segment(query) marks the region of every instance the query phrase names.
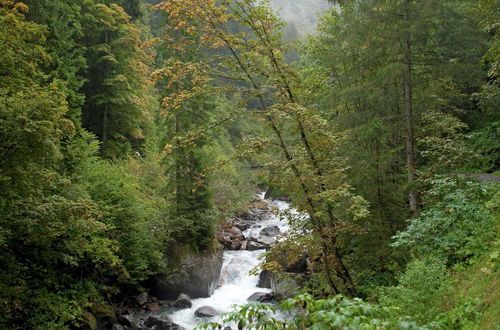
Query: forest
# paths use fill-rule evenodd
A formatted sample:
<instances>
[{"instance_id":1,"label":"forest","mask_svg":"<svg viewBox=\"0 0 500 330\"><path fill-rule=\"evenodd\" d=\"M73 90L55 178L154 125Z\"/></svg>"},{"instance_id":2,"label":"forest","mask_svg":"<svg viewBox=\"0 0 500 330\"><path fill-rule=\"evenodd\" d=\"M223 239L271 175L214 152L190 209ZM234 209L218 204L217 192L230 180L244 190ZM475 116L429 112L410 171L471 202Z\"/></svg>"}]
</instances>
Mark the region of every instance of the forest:
<instances>
[{"instance_id":1,"label":"forest","mask_svg":"<svg viewBox=\"0 0 500 330\"><path fill-rule=\"evenodd\" d=\"M226 233L237 220L266 203L285 200L290 209L269 208L276 218L286 218L288 230L260 252L258 264L248 276L270 273L275 282L292 283L294 288L278 295L273 285L272 301L241 304L215 318L200 318L198 329L346 329L499 329L500 319L499 255L500 251L500 0L331 0L327 1L207 0L0 0L0 330L76 329L184 329L168 311L158 317L154 288L157 279L182 274L184 262L230 249L224 243ZM133 311L150 318L137 324L123 322ZM136 301L144 293L150 294L148 304ZM315 29L314 13L304 14L308 10L320 10ZM254 197L265 190L265 200ZM279 12L294 14L286 20ZM245 250L246 243L232 250Z\"/></svg>"}]
</instances>

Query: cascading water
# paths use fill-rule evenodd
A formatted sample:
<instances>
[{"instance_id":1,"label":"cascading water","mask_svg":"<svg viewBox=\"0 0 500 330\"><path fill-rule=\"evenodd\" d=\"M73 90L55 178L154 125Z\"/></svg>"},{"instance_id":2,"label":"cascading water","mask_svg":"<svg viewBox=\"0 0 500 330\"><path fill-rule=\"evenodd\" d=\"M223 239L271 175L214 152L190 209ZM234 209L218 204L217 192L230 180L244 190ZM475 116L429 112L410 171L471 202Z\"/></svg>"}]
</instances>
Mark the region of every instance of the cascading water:
<instances>
[{"instance_id":1,"label":"cascading water","mask_svg":"<svg viewBox=\"0 0 500 330\"><path fill-rule=\"evenodd\" d=\"M195 316L195 311L202 306L209 306L221 313L231 311L233 305L243 305L247 303L247 299L255 292L270 292L271 290L257 287L258 283L258 276L253 276L249 274L251 270L257 266L261 260L259 259L266 250L247 251L249 250L243 250L239 251L224 251L224 259L219 286L211 297L205 298L193 299L191 308L172 312L169 316L175 323L189 329L194 329L196 325L208 321ZM255 222L255 224L244 232L245 237L257 237L261 229L270 226L279 226L281 233L286 232L289 227L288 222L280 219L276 214L269 214L268 218L264 220ZM282 201L275 201L265 200L271 205L275 206L281 211L289 209L289 203ZM259 199L264 199L264 194L259 194Z\"/></svg>"}]
</instances>

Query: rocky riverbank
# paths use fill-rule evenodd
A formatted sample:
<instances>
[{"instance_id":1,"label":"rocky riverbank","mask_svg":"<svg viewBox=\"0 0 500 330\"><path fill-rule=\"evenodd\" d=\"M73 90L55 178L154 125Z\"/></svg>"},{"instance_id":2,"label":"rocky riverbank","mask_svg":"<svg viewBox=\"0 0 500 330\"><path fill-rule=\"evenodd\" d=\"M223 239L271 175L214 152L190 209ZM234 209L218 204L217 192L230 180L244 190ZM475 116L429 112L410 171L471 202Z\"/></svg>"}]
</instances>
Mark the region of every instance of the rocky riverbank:
<instances>
[{"instance_id":1,"label":"rocky riverbank","mask_svg":"<svg viewBox=\"0 0 500 330\"><path fill-rule=\"evenodd\" d=\"M185 318L204 320L209 320L218 316L220 312L227 311L231 304L221 308L221 301L202 297L211 297L215 289L235 285L235 289L240 290L244 287L249 287L242 291L244 295L238 304L250 301L269 302L275 299L270 287L278 288L274 275L266 271L262 272L259 278L251 279L247 273L258 263L259 250L269 249L277 240L282 232L287 229L287 223L280 222L275 213L279 208L277 202L256 198L245 210L219 224L216 236L221 248L197 254L189 253L184 256L175 273L157 276L151 284L149 294L145 292L137 296L129 303L129 307L123 308L118 316L109 316L101 329L121 330L186 329L175 322L176 316L181 311ZM219 289L218 295L226 297ZM207 300L207 304L199 302Z\"/></svg>"}]
</instances>

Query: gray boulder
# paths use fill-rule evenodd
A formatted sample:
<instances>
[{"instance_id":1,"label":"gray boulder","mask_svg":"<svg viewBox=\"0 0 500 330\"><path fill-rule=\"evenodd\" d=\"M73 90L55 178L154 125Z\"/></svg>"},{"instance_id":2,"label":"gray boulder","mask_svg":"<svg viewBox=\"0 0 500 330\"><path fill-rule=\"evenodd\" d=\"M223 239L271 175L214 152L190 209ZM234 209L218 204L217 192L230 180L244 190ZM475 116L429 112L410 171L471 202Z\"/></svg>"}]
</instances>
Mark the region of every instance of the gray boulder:
<instances>
[{"instance_id":1,"label":"gray boulder","mask_svg":"<svg viewBox=\"0 0 500 330\"><path fill-rule=\"evenodd\" d=\"M177 307L186 308L190 308L192 307L192 303L191 298L187 295L183 293L181 293L175 302L175 306Z\"/></svg>"},{"instance_id":2,"label":"gray boulder","mask_svg":"<svg viewBox=\"0 0 500 330\"><path fill-rule=\"evenodd\" d=\"M141 306L145 304L149 301L149 295L145 292L143 292L137 296L135 298L138 305Z\"/></svg>"},{"instance_id":3,"label":"gray boulder","mask_svg":"<svg viewBox=\"0 0 500 330\"><path fill-rule=\"evenodd\" d=\"M176 324L167 316L151 316L146 319L146 320L143 324L143 325L142 329L153 330L183 330L184 328Z\"/></svg>"},{"instance_id":4,"label":"gray boulder","mask_svg":"<svg viewBox=\"0 0 500 330\"><path fill-rule=\"evenodd\" d=\"M264 228L260 231L260 235L263 236L274 237L278 236L281 232L279 227L277 226L269 226Z\"/></svg>"},{"instance_id":5,"label":"gray boulder","mask_svg":"<svg viewBox=\"0 0 500 330\"><path fill-rule=\"evenodd\" d=\"M130 315L122 315L118 318L118 322L123 325L128 327L137 328L137 322L134 316Z\"/></svg>"},{"instance_id":6,"label":"gray boulder","mask_svg":"<svg viewBox=\"0 0 500 330\"><path fill-rule=\"evenodd\" d=\"M272 291L278 296L285 298L291 297L297 294L300 288L298 278L299 274L286 273L282 273L278 274L272 273L270 278L271 286Z\"/></svg>"},{"instance_id":7,"label":"gray boulder","mask_svg":"<svg viewBox=\"0 0 500 330\"><path fill-rule=\"evenodd\" d=\"M276 242L276 238L260 235L256 238L253 238L253 240L259 243L264 245L268 248Z\"/></svg>"},{"instance_id":8,"label":"gray boulder","mask_svg":"<svg viewBox=\"0 0 500 330\"><path fill-rule=\"evenodd\" d=\"M195 315L198 317L214 317L220 314L219 313L219 312L213 308L209 306L202 306L195 311Z\"/></svg>"},{"instance_id":9,"label":"gray boulder","mask_svg":"<svg viewBox=\"0 0 500 330\"><path fill-rule=\"evenodd\" d=\"M260 243L253 241L249 241L247 244L247 250L252 251L263 249L265 249L269 248L269 247Z\"/></svg>"},{"instance_id":10,"label":"gray boulder","mask_svg":"<svg viewBox=\"0 0 500 330\"><path fill-rule=\"evenodd\" d=\"M237 226L233 226L231 229L232 234L233 234L237 236L244 237L243 233L242 232Z\"/></svg>"},{"instance_id":11,"label":"gray boulder","mask_svg":"<svg viewBox=\"0 0 500 330\"><path fill-rule=\"evenodd\" d=\"M253 302L268 302L273 300L273 298L272 294L263 292L256 292L246 299L248 300L246 301Z\"/></svg>"},{"instance_id":12,"label":"gray boulder","mask_svg":"<svg viewBox=\"0 0 500 330\"><path fill-rule=\"evenodd\" d=\"M261 288L266 288L271 289L271 272L267 270L263 270L259 275L258 287Z\"/></svg>"},{"instance_id":13,"label":"gray boulder","mask_svg":"<svg viewBox=\"0 0 500 330\"><path fill-rule=\"evenodd\" d=\"M237 218L233 220L233 222L234 226L238 228L240 231L244 231L250 228L254 223L254 221L250 221L238 218Z\"/></svg>"},{"instance_id":14,"label":"gray boulder","mask_svg":"<svg viewBox=\"0 0 500 330\"><path fill-rule=\"evenodd\" d=\"M177 269L175 273L157 276L153 284L153 291L155 295L162 300L175 299L183 292L193 298L208 297L213 294L218 284L219 279L223 262L223 249L216 249L198 254L194 253L190 253L184 257L181 264Z\"/></svg>"}]
</instances>

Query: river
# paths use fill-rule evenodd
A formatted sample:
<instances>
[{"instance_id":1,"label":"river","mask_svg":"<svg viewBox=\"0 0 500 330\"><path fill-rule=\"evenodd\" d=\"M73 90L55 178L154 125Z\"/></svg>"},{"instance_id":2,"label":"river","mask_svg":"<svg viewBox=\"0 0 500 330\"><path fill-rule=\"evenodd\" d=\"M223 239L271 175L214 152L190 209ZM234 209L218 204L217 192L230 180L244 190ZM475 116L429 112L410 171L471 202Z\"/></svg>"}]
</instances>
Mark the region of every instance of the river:
<instances>
[{"instance_id":1,"label":"river","mask_svg":"<svg viewBox=\"0 0 500 330\"><path fill-rule=\"evenodd\" d=\"M258 276L253 276L249 274L251 270L257 266L261 261L260 257L264 254L265 250L247 251L249 250L243 250L239 251L224 251L223 264L219 283L220 285L210 297L206 298L192 299L192 308L176 311L168 315L175 323L189 329L195 328L197 324L208 321L195 316L195 312L199 307L206 306L211 306L219 312L224 313L232 310L234 305L243 305L247 303L247 298L256 292L270 292L271 290L257 287L258 283ZM289 226L287 220L281 220L276 214L270 214L266 220L256 222L255 225L244 232L245 237L256 237L262 228L269 226L279 226L281 233L287 232ZM277 207L281 211L286 211L289 207L289 203L282 201L278 201L264 200L269 204ZM264 192L257 197L264 199ZM219 321L219 319L213 319L209 321Z\"/></svg>"}]
</instances>

